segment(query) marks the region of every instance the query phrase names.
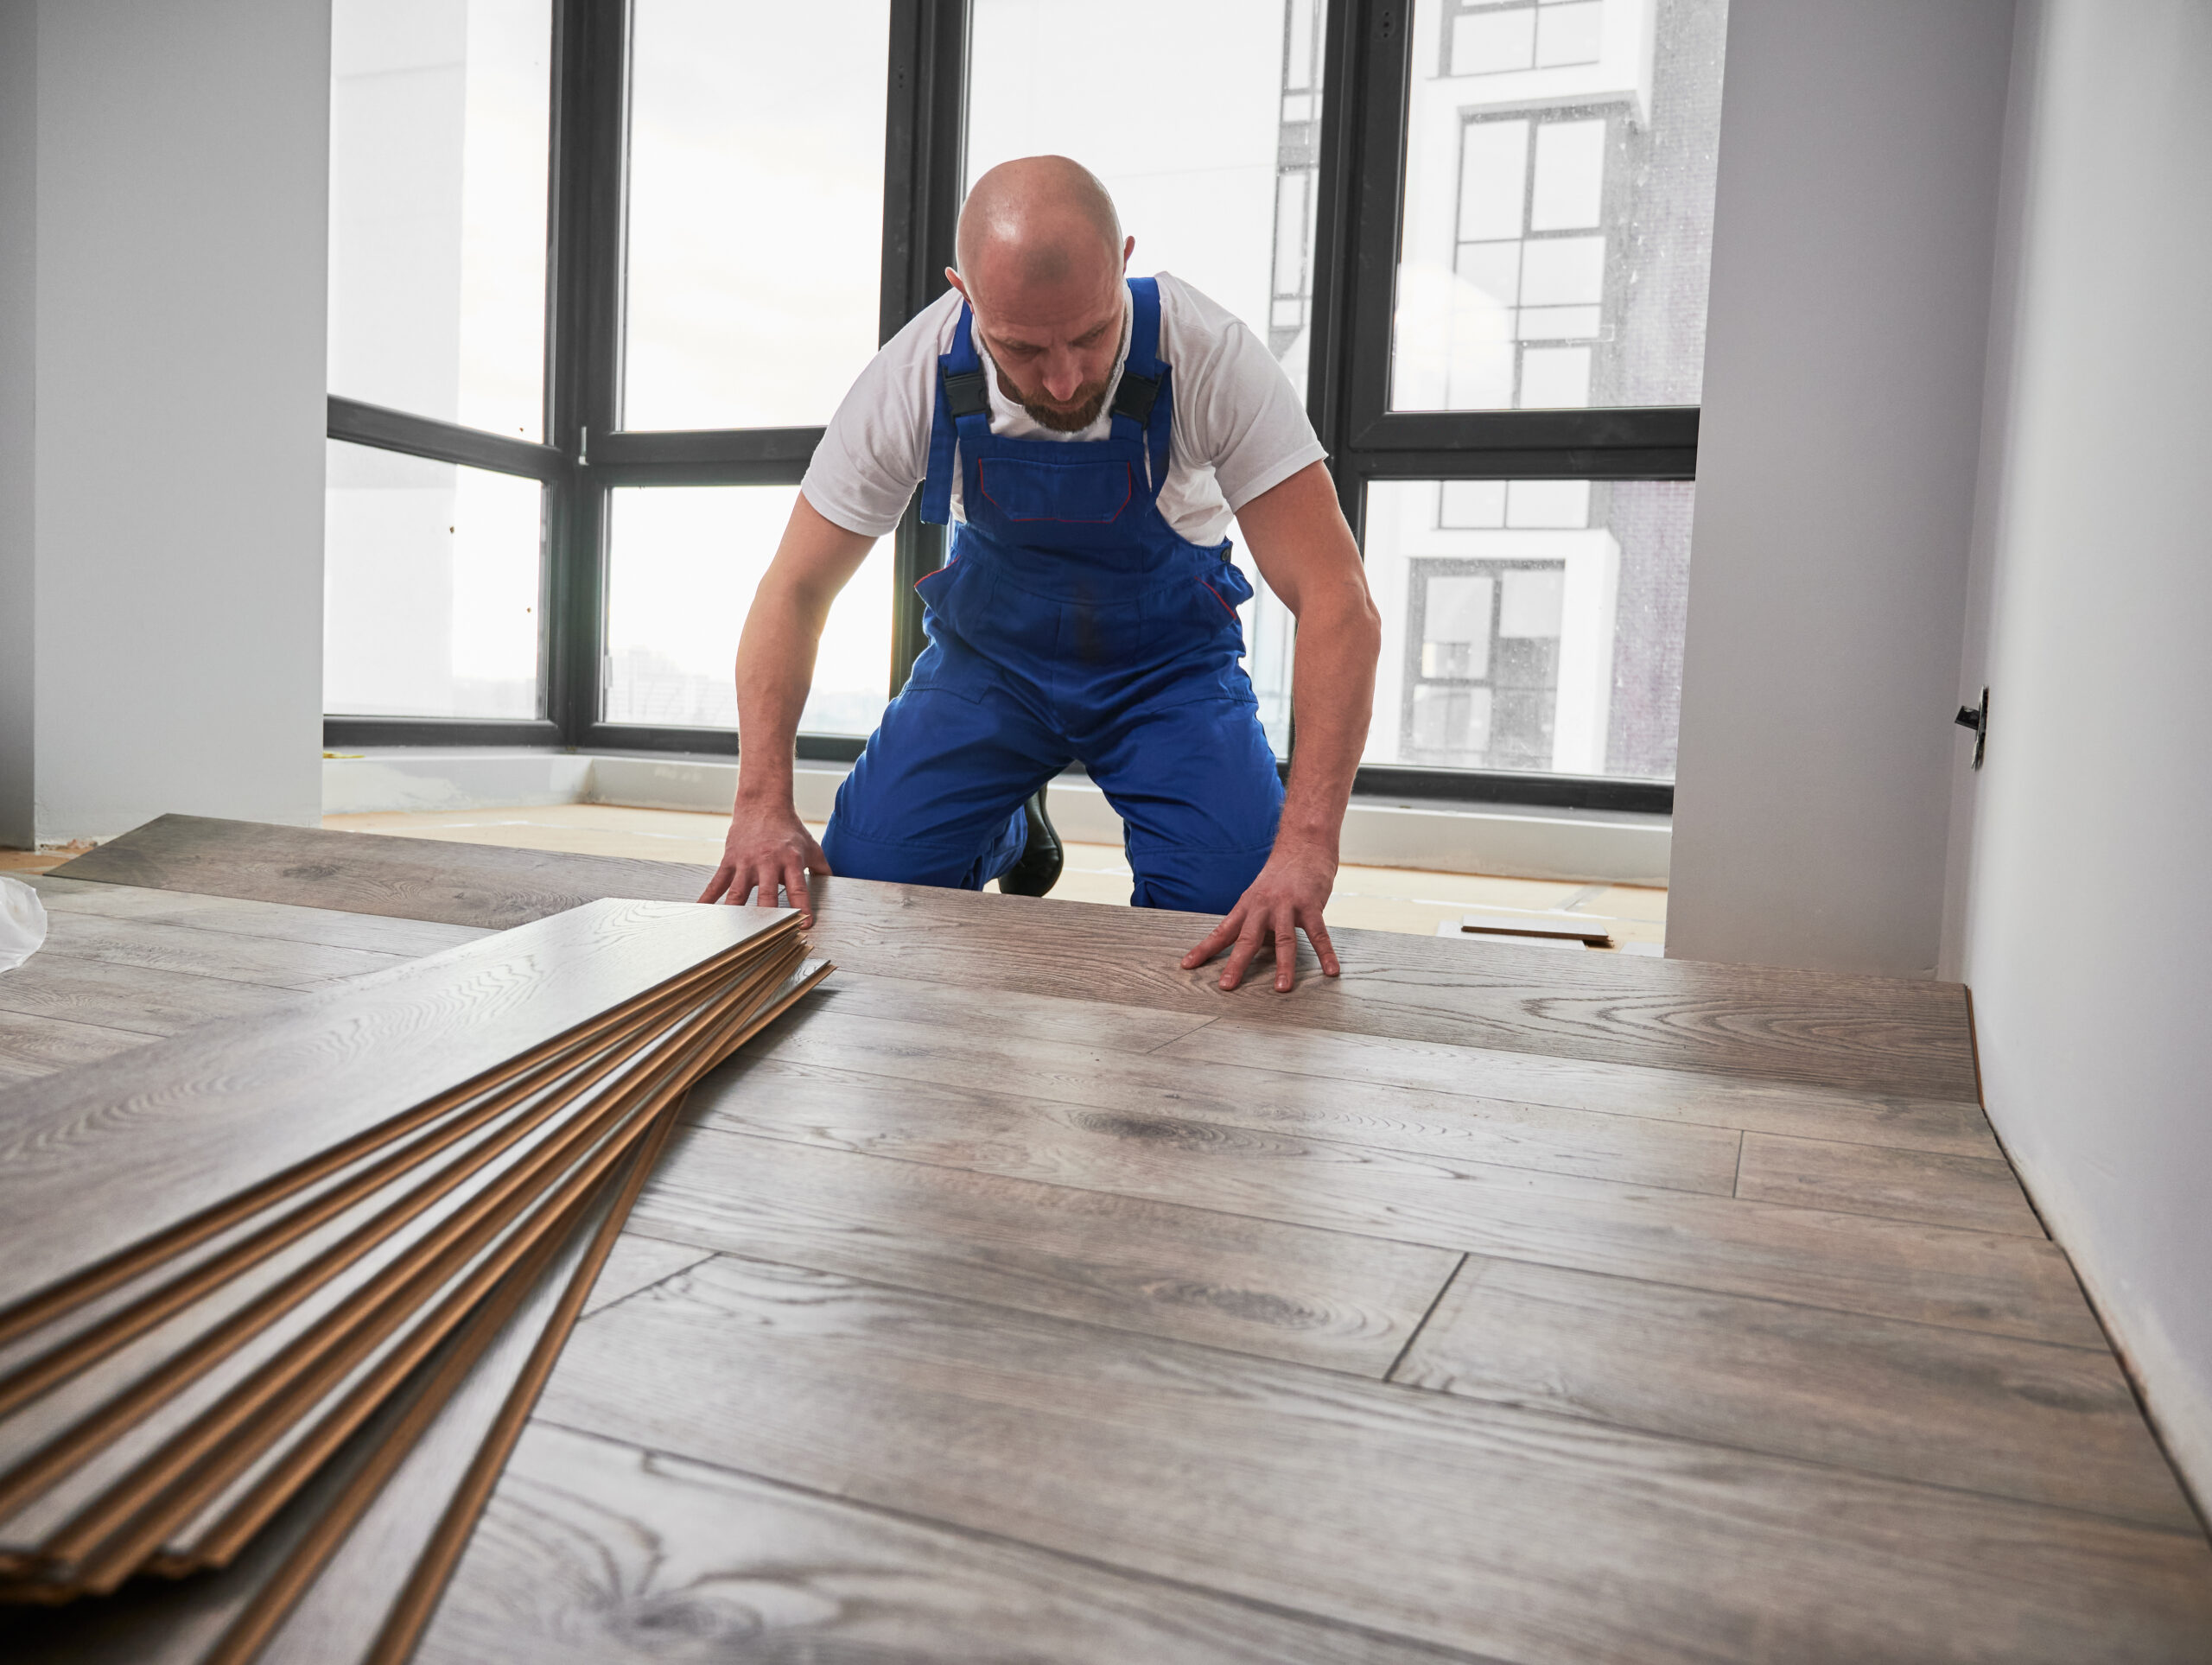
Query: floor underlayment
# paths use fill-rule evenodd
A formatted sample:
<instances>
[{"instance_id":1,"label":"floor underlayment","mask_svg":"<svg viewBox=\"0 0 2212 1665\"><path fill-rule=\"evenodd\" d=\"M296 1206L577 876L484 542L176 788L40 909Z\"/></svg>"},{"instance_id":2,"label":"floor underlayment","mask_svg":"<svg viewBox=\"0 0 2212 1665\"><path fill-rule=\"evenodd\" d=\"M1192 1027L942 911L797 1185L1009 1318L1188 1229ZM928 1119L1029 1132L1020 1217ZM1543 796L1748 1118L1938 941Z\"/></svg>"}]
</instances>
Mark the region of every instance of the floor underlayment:
<instances>
[{"instance_id":1,"label":"floor underlayment","mask_svg":"<svg viewBox=\"0 0 2212 1665\"><path fill-rule=\"evenodd\" d=\"M1429 936L1472 907L1567 912L1611 920L1615 943L1658 945L1664 938L1667 893L1664 889L1349 866L1341 868L1327 914L1330 924ZM595 804L558 805L429 813L365 813L324 817L324 828L516 848L703 863L718 861L728 822L721 815ZM1064 874L1052 893L1054 899L1126 906L1132 876L1122 850L1108 845L1070 843Z\"/></svg>"}]
</instances>

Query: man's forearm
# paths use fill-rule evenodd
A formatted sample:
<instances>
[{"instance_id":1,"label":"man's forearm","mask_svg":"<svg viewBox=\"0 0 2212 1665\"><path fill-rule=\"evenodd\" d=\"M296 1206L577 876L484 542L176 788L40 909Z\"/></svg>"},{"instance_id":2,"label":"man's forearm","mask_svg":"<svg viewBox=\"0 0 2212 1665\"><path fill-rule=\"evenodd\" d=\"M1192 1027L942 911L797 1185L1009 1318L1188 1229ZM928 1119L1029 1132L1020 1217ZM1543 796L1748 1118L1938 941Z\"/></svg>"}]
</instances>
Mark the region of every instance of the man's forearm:
<instances>
[{"instance_id":1,"label":"man's forearm","mask_svg":"<svg viewBox=\"0 0 2212 1665\"><path fill-rule=\"evenodd\" d=\"M1300 620L1294 666L1293 706L1296 733L1294 759L1276 842L1279 848L1287 843L1324 849L1333 860L1357 769L1366 742L1380 638L1379 620L1363 592L1347 595L1325 612L1312 607Z\"/></svg>"},{"instance_id":2,"label":"man's forearm","mask_svg":"<svg viewBox=\"0 0 2212 1665\"><path fill-rule=\"evenodd\" d=\"M875 539L842 528L821 516L801 493L774 557L762 578L742 629L734 670L741 735L739 803L791 805L793 744L811 683L819 639L837 593L864 559Z\"/></svg>"},{"instance_id":3,"label":"man's forearm","mask_svg":"<svg viewBox=\"0 0 2212 1665\"><path fill-rule=\"evenodd\" d=\"M811 683L817 648L824 618L812 615L803 597L786 591L772 593L765 581L743 630L737 659L736 686L740 732L740 778L737 796L741 801L789 804L792 798L794 741Z\"/></svg>"}]
</instances>

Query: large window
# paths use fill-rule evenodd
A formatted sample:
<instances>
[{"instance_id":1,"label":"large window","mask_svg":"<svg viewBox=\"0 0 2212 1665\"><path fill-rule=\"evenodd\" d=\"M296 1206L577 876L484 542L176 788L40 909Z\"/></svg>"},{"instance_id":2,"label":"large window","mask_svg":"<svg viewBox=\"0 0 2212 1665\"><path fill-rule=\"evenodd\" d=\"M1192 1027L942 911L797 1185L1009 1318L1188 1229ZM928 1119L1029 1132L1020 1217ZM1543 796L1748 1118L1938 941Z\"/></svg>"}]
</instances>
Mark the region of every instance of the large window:
<instances>
[{"instance_id":1,"label":"large window","mask_svg":"<svg viewBox=\"0 0 2212 1665\"><path fill-rule=\"evenodd\" d=\"M874 346L939 294L966 186L998 160L1050 150L1075 156L1103 176L1137 241L1134 272L1173 271L1245 321L1306 398L1389 626L1362 786L1395 793L1664 808L1673 767L1725 0L1141 0L1103 12L1054 0L830 0L799 8L753 0L336 0L334 9L327 728L334 742L515 741L729 753L737 745L731 667L740 629L823 424ZM852 756L922 645L912 582L943 559L943 536L909 511L834 608L801 729L802 754ZM1278 756L1291 756L1294 624L1230 529L1256 596L1243 610L1248 661Z\"/></svg>"}]
</instances>

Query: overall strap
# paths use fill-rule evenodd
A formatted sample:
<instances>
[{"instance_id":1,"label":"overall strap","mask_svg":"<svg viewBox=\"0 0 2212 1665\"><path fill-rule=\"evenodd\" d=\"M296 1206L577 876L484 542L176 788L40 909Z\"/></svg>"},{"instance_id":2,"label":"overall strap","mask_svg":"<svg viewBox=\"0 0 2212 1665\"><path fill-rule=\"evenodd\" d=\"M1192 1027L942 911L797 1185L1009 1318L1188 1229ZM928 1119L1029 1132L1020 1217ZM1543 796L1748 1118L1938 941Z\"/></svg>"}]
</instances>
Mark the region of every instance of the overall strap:
<instances>
[{"instance_id":1,"label":"overall strap","mask_svg":"<svg viewBox=\"0 0 2212 1665\"><path fill-rule=\"evenodd\" d=\"M1155 493L1166 479L1172 427L1171 368L1159 359L1160 304L1157 280L1150 276L1128 280L1132 302L1132 326L1128 351L1111 406L1114 438L1144 442L1150 463L1151 484Z\"/></svg>"},{"instance_id":2,"label":"overall strap","mask_svg":"<svg viewBox=\"0 0 2212 1665\"><path fill-rule=\"evenodd\" d=\"M943 524L950 523L953 461L957 440L965 435L973 443L988 435L988 404L984 369L972 338L972 308L963 302L950 352L939 356L927 467L918 516L924 523Z\"/></svg>"}]
</instances>

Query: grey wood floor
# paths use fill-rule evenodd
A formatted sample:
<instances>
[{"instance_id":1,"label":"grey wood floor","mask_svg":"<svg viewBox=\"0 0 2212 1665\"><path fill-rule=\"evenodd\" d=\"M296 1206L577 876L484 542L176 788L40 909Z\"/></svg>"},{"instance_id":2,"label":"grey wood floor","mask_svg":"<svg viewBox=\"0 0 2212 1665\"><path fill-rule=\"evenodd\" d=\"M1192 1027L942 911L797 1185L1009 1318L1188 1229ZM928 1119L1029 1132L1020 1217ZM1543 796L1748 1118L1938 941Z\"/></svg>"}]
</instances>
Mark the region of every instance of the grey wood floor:
<instances>
[{"instance_id":1,"label":"grey wood floor","mask_svg":"<svg viewBox=\"0 0 2212 1665\"><path fill-rule=\"evenodd\" d=\"M831 880L813 938L840 974L701 1089L600 1285L417 1656L441 1662L693 1661L2148 1660L2212 1660L2212 1547L2144 1420L2060 1246L2048 1241L1977 1106L1963 996L1955 988L1343 932L1344 982L1224 995L1173 963L1198 931L1189 918ZM688 900L702 877L690 867L166 817L41 880L52 945L0 982L0 1073L62 1069L604 895Z\"/></svg>"}]
</instances>

